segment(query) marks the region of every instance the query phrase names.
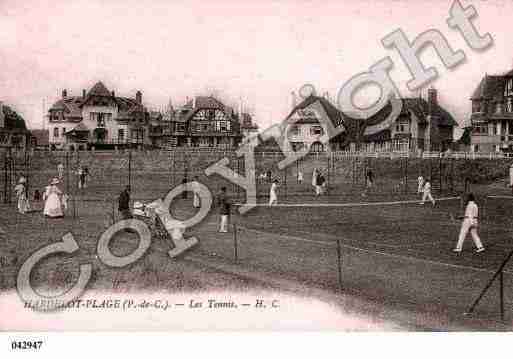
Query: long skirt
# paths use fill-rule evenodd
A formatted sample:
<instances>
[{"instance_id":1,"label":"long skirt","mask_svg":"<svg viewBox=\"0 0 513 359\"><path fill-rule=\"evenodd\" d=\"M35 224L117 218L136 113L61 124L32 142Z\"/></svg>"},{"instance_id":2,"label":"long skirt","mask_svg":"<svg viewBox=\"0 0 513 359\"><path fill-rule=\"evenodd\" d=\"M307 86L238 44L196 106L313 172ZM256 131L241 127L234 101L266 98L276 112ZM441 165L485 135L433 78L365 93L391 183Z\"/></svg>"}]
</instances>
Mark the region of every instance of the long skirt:
<instances>
[{"instance_id":1,"label":"long skirt","mask_svg":"<svg viewBox=\"0 0 513 359\"><path fill-rule=\"evenodd\" d=\"M63 217L64 215L62 210L61 203L59 196L55 193L51 193L46 200L44 207L43 214L48 217L55 218Z\"/></svg>"}]
</instances>

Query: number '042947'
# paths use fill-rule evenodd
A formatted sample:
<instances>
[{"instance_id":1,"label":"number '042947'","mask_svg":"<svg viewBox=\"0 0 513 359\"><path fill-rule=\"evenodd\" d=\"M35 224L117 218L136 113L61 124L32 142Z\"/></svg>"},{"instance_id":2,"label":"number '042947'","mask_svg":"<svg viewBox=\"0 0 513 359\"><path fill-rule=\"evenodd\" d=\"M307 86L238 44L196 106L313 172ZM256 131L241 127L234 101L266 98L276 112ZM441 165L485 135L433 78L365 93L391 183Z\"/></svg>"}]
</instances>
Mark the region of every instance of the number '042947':
<instances>
[{"instance_id":1,"label":"number '042947'","mask_svg":"<svg viewBox=\"0 0 513 359\"><path fill-rule=\"evenodd\" d=\"M38 350L42 347L43 341L39 340L41 341L11 341L11 349L14 350Z\"/></svg>"}]
</instances>

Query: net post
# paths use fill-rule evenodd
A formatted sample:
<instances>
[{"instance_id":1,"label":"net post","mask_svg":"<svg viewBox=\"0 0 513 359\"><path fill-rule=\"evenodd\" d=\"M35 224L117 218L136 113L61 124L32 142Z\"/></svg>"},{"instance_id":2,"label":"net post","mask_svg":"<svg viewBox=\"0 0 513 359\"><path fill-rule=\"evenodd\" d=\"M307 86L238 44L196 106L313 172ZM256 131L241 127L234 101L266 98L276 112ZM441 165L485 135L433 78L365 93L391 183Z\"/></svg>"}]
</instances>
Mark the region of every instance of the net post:
<instances>
[{"instance_id":1,"label":"net post","mask_svg":"<svg viewBox=\"0 0 513 359\"><path fill-rule=\"evenodd\" d=\"M405 184L404 189L405 193L408 193L408 176L409 158L409 151L405 159L405 176L404 180Z\"/></svg>"},{"instance_id":2,"label":"net post","mask_svg":"<svg viewBox=\"0 0 513 359\"><path fill-rule=\"evenodd\" d=\"M236 223L233 223L233 232L234 250L234 262L237 263L238 263L238 248L237 231L237 227Z\"/></svg>"},{"instance_id":3,"label":"net post","mask_svg":"<svg viewBox=\"0 0 513 359\"><path fill-rule=\"evenodd\" d=\"M341 246L340 241L341 240L337 239L337 265L338 275L339 289L341 292L343 288L342 281L342 272L341 253Z\"/></svg>"},{"instance_id":4,"label":"net post","mask_svg":"<svg viewBox=\"0 0 513 359\"><path fill-rule=\"evenodd\" d=\"M503 270L501 269L499 277L500 283L500 315L501 321L504 321L504 287L503 274Z\"/></svg>"}]
</instances>

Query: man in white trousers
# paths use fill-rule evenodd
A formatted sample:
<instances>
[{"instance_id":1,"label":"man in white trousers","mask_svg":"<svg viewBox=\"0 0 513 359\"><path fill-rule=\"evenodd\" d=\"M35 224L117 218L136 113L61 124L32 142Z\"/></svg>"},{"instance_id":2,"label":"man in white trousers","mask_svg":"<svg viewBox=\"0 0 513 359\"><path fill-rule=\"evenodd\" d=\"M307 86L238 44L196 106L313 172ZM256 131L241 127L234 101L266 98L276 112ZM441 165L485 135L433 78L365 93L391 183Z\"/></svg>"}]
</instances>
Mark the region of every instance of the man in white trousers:
<instances>
[{"instance_id":1,"label":"man in white trousers","mask_svg":"<svg viewBox=\"0 0 513 359\"><path fill-rule=\"evenodd\" d=\"M278 203L277 191L278 185L278 180L275 179L272 184L270 190L269 206L271 206Z\"/></svg>"},{"instance_id":2,"label":"man in white trousers","mask_svg":"<svg viewBox=\"0 0 513 359\"><path fill-rule=\"evenodd\" d=\"M431 193L431 185L429 177L425 182L423 188L423 193L422 200L420 204L423 205L428 198L431 201L433 206L435 206L435 201L432 196Z\"/></svg>"},{"instance_id":3,"label":"man in white trousers","mask_svg":"<svg viewBox=\"0 0 513 359\"><path fill-rule=\"evenodd\" d=\"M198 182L198 177L196 176L195 175L194 180L192 183L193 197L193 207L196 208L200 208L200 195L199 197L200 186Z\"/></svg>"},{"instance_id":4,"label":"man in white trousers","mask_svg":"<svg viewBox=\"0 0 513 359\"><path fill-rule=\"evenodd\" d=\"M459 253L462 251L463 243L469 231L476 247L476 253L484 251L485 249L481 241L477 232L478 220L478 207L475 201L474 195L470 193L467 198L467 203L463 220L459 235L458 241L455 249L453 249L454 252Z\"/></svg>"},{"instance_id":5,"label":"man in white trousers","mask_svg":"<svg viewBox=\"0 0 513 359\"><path fill-rule=\"evenodd\" d=\"M230 213L230 204L226 194L226 187L223 186L221 189L221 192L218 197L218 204L220 208L220 223L219 232L222 233L227 233L228 231L228 221Z\"/></svg>"}]
</instances>

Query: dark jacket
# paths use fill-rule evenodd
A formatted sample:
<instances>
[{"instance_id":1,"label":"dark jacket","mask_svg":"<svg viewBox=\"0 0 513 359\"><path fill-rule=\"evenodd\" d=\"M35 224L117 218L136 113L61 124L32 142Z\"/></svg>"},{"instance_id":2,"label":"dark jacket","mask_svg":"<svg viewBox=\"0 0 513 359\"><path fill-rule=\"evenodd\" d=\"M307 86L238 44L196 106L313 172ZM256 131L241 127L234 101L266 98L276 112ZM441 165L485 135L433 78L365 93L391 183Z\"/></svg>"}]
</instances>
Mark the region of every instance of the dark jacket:
<instances>
[{"instance_id":1,"label":"dark jacket","mask_svg":"<svg viewBox=\"0 0 513 359\"><path fill-rule=\"evenodd\" d=\"M231 206L230 202L225 193L221 192L218 196L218 202L219 210L221 215L230 215Z\"/></svg>"},{"instance_id":2,"label":"dark jacket","mask_svg":"<svg viewBox=\"0 0 513 359\"><path fill-rule=\"evenodd\" d=\"M129 192L125 190L123 191L122 191L119 197L118 203L119 203L118 207L119 211L128 210L129 210L130 194L128 193Z\"/></svg>"}]
</instances>

